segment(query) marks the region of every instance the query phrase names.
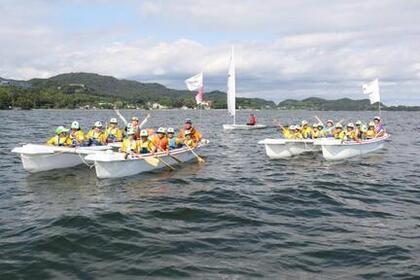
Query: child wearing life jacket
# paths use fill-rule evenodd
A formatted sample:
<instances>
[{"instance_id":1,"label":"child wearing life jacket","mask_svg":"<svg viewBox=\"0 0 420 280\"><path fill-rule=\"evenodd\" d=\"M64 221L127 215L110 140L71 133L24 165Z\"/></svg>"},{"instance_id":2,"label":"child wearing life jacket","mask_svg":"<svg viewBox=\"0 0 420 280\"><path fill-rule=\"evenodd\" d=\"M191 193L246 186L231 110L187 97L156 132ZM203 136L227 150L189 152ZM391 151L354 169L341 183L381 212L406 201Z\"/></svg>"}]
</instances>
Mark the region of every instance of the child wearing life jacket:
<instances>
[{"instance_id":1,"label":"child wearing life jacket","mask_svg":"<svg viewBox=\"0 0 420 280\"><path fill-rule=\"evenodd\" d=\"M154 154L155 148L152 142L149 138L148 131L144 129L143 128L140 132L140 138L138 141L138 153L143 154L147 154L149 153Z\"/></svg>"},{"instance_id":2,"label":"child wearing life jacket","mask_svg":"<svg viewBox=\"0 0 420 280\"><path fill-rule=\"evenodd\" d=\"M118 142L122 141L123 135L122 131L121 130L118 126L118 122L116 118L111 118L109 122L109 125L105 132L107 137L107 142L110 143Z\"/></svg>"},{"instance_id":3,"label":"child wearing life jacket","mask_svg":"<svg viewBox=\"0 0 420 280\"><path fill-rule=\"evenodd\" d=\"M365 133L365 138L368 139L372 139L378 136L377 135L375 128L375 123L373 122L369 122L368 126L368 130Z\"/></svg>"},{"instance_id":4,"label":"child wearing life jacket","mask_svg":"<svg viewBox=\"0 0 420 280\"><path fill-rule=\"evenodd\" d=\"M346 138L346 134L344 130L343 132L343 127L341 123L337 123L335 127L334 134L334 138L340 140L345 140Z\"/></svg>"},{"instance_id":5,"label":"child wearing life jacket","mask_svg":"<svg viewBox=\"0 0 420 280\"><path fill-rule=\"evenodd\" d=\"M174 128L171 127L167 129L167 134L168 144L169 150L174 150L172 149L180 148L182 145L179 140L175 136L175 132Z\"/></svg>"},{"instance_id":6,"label":"child wearing life jacket","mask_svg":"<svg viewBox=\"0 0 420 280\"><path fill-rule=\"evenodd\" d=\"M352 123L348 123L346 127L347 131L346 130L345 136L346 140L353 141L357 141L358 139L357 134L355 130L354 124Z\"/></svg>"},{"instance_id":7,"label":"child wearing life jacket","mask_svg":"<svg viewBox=\"0 0 420 280\"><path fill-rule=\"evenodd\" d=\"M327 120L326 126L324 130L325 137L334 137L334 124L333 120Z\"/></svg>"},{"instance_id":8,"label":"child wearing life jacket","mask_svg":"<svg viewBox=\"0 0 420 280\"><path fill-rule=\"evenodd\" d=\"M134 138L135 131L133 128L129 128L128 130L127 128L127 137L124 139L123 140L122 144L119 150L120 152L128 154L137 153L139 149L139 143Z\"/></svg>"},{"instance_id":9,"label":"child wearing life jacket","mask_svg":"<svg viewBox=\"0 0 420 280\"><path fill-rule=\"evenodd\" d=\"M84 144L85 138L83 130L81 129L79 124L77 121L73 121L71 125L70 137L72 141L72 146L80 146Z\"/></svg>"},{"instance_id":10,"label":"child wearing life jacket","mask_svg":"<svg viewBox=\"0 0 420 280\"><path fill-rule=\"evenodd\" d=\"M374 122L375 126L376 137L380 137L384 135L385 134L385 130L381 122L381 118L379 116L375 116L374 118Z\"/></svg>"},{"instance_id":11,"label":"child wearing life jacket","mask_svg":"<svg viewBox=\"0 0 420 280\"><path fill-rule=\"evenodd\" d=\"M105 132L103 130L103 126L101 121L97 121L94 123L94 127L86 134L85 138L87 139L89 147L90 146L95 146L106 145L107 141L107 137Z\"/></svg>"},{"instance_id":12,"label":"child wearing life jacket","mask_svg":"<svg viewBox=\"0 0 420 280\"><path fill-rule=\"evenodd\" d=\"M55 133L56 135L50 138L47 142L48 145L59 146L70 146L72 145L72 141L69 135L68 134L69 129L64 128L63 126L60 126L56 128Z\"/></svg>"},{"instance_id":13,"label":"child wearing life jacket","mask_svg":"<svg viewBox=\"0 0 420 280\"><path fill-rule=\"evenodd\" d=\"M168 144L168 140L166 136L166 132L165 128L161 127L159 127L157 131L156 135L153 136L151 142L152 140L152 143L158 152L159 151L166 151L169 149Z\"/></svg>"},{"instance_id":14,"label":"child wearing life jacket","mask_svg":"<svg viewBox=\"0 0 420 280\"><path fill-rule=\"evenodd\" d=\"M193 139L192 139L191 135L192 137L191 131L187 130L184 133L184 144L189 147L192 148L196 147L197 146L197 142Z\"/></svg>"},{"instance_id":15,"label":"child wearing life jacket","mask_svg":"<svg viewBox=\"0 0 420 280\"><path fill-rule=\"evenodd\" d=\"M310 139L312 136L312 128L309 126L307 121L305 120L302 121L302 126L301 131L303 139Z\"/></svg>"},{"instance_id":16,"label":"child wearing life jacket","mask_svg":"<svg viewBox=\"0 0 420 280\"><path fill-rule=\"evenodd\" d=\"M311 137L313 139L321 138L322 136L322 130L319 130L318 128L318 124L313 124L312 128L312 132Z\"/></svg>"}]
</instances>

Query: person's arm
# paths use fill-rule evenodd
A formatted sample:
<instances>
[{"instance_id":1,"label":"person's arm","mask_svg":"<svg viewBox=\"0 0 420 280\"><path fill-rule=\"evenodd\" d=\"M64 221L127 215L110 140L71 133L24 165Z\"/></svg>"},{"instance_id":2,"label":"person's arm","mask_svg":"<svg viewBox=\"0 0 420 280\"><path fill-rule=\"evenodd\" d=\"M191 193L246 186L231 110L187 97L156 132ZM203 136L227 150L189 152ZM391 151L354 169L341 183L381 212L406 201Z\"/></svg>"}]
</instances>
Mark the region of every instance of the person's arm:
<instances>
[{"instance_id":1,"label":"person's arm","mask_svg":"<svg viewBox=\"0 0 420 280\"><path fill-rule=\"evenodd\" d=\"M47 145L56 145L56 138L58 137L55 136L53 137L52 137L47 141Z\"/></svg>"}]
</instances>

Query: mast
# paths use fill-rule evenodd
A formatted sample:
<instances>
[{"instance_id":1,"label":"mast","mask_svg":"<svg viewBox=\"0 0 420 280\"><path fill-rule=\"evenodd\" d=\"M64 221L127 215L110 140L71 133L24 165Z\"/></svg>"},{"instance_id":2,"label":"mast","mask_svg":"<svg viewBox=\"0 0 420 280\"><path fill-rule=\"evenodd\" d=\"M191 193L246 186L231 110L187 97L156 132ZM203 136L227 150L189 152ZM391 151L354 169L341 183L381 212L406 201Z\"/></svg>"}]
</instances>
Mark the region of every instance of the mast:
<instances>
[{"instance_id":1,"label":"mast","mask_svg":"<svg viewBox=\"0 0 420 280\"><path fill-rule=\"evenodd\" d=\"M235 71L234 52L234 48L232 45L230 63L228 75L228 81L227 88L228 86L227 95L227 104L228 110L230 114L233 118L233 123L235 126L236 122L236 90Z\"/></svg>"}]
</instances>

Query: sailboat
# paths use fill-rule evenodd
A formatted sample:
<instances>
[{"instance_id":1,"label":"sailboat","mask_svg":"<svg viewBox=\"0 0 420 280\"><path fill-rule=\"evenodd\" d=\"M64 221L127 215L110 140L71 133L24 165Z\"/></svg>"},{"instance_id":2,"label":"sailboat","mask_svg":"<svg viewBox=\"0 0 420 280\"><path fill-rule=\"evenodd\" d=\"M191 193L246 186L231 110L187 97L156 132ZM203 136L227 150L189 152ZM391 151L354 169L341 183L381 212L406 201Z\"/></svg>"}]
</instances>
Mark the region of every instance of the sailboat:
<instances>
[{"instance_id":1,"label":"sailboat","mask_svg":"<svg viewBox=\"0 0 420 280\"><path fill-rule=\"evenodd\" d=\"M266 128L266 125L257 124L253 125L240 124L236 124L236 85L235 68L234 53L234 49L232 45L230 64L228 73L228 77L227 88L228 86L227 95L227 105L229 114L233 117L233 124L223 124L223 130L246 130Z\"/></svg>"}]
</instances>

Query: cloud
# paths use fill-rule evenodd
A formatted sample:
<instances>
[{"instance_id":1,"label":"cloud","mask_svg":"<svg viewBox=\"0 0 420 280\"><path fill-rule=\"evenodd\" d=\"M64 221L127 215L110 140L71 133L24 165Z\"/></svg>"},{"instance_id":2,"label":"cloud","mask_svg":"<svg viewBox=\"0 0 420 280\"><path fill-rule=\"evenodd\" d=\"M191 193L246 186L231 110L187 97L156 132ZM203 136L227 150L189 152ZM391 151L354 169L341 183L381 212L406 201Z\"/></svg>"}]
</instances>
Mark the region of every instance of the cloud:
<instances>
[{"instance_id":1,"label":"cloud","mask_svg":"<svg viewBox=\"0 0 420 280\"><path fill-rule=\"evenodd\" d=\"M207 89L225 89L230 46L235 44L239 95L264 97L278 101L287 98L301 98L315 95L330 98L347 96L361 99L360 84L376 77L380 77L384 101L390 103L406 102L420 104L418 89L420 85L420 22L420 2L410 1L335 1L329 3L309 0L299 1L188 1L122 1L117 4L134 11L138 19L107 25L85 22L72 29L71 23L62 23L60 14L66 1L10 1L0 7L0 76L22 79L45 77L65 72L85 71L141 80L162 82L171 87L184 88L183 79L204 70ZM80 9L85 9L84 14L99 12L94 5L113 5L101 10L119 9L113 1L91 1L87 7L84 1L70 1L74 6L65 10L76 20Z\"/></svg>"}]
</instances>

